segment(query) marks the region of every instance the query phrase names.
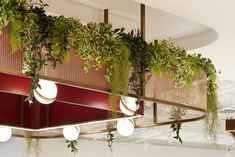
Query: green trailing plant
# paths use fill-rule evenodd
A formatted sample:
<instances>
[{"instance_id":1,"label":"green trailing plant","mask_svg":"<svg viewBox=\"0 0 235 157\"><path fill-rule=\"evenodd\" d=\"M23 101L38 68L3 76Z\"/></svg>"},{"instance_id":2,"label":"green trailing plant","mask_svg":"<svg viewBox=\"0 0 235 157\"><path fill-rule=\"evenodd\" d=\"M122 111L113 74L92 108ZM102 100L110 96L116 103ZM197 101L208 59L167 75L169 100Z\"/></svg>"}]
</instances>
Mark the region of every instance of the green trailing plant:
<instances>
[{"instance_id":1,"label":"green trailing plant","mask_svg":"<svg viewBox=\"0 0 235 157\"><path fill-rule=\"evenodd\" d=\"M175 136L172 137L175 138L177 140L182 144L183 142L181 137L180 136L180 131L182 123L179 121L182 119L182 115L183 117L186 113L186 110L178 107L172 107L171 115L170 119L175 120L173 121L177 121L175 123L171 124L170 128L172 128L172 131L175 132Z\"/></svg>"},{"instance_id":2,"label":"green trailing plant","mask_svg":"<svg viewBox=\"0 0 235 157\"><path fill-rule=\"evenodd\" d=\"M106 125L108 133L107 134L107 140L108 146L110 150L111 154L113 151L112 147L113 143L113 142L115 138L113 133L111 132L114 130L113 125L114 125L113 122L108 122Z\"/></svg>"},{"instance_id":3,"label":"green trailing plant","mask_svg":"<svg viewBox=\"0 0 235 157\"><path fill-rule=\"evenodd\" d=\"M2 34L2 29L8 25L11 25L11 32L10 36L12 49L12 52L14 52L18 49L20 49L20 34L22 27L22 21L25 17L27 12L27 7L28 9L29 5L26 1L14 0L2 0L0 3L0 34Z\"/></svg>"},{"instance_id":4,"label":"green trailing plant","mask_svg":"<svg viewBox=\"0 0 235 157\"><path fill-rule=\"evenodd\" d=\"M217 87L216 80L216 71L210 59L204 58L198 54L187 54L185 50L165 40L158 42L158 44L152 44L144 41L139 31L133 31L126 33L123 28L112 30L112 24L96 23L89 23L85 26L78 20L74 18L67 18L63 16L50 16L46 14L44 9L47 5L41 0L36 3L25 0L0 0L0 30L3 30L6 26L10 25L11 29L11 36L12 52L19 50L24 51L22 73L28 76L32 80L32 84L30 88L30 93L27 99L32 102L33 92L36 88L40 87L38 83L40 78L39 73L43 66L49 65L55 69L57 64L69 62L70 53L74 51L76 55L80 57L84 62L84 70L87 74L90 68L98 69L105 65L107 72L106 79L110 82L110 86L112 94L110 98L110 104L116 109L118 94L126 95L128 92L128 82L130 87L136 94L138 98L143 95L144 88L151 73L160 74L165 71L174 82L176 87L190 87L192 83L192 78L201 75L203 70L207 76L207 99L208 115L206 119L206 131L215 142L216 137L218 102L216 92Z\"/></svg>"},{"instance_id":5,"label":"green trailing plant","mask_svg":"<svg viewBox=\"0 0 235 157\"><path fill-rule=\"evenodd\" d=\"M27 139L26 137L26 145L25 149L27 154L31 154L32 152L33 143L33 139L28 137Z\"/></svg>"},{"instance_id":6,"label":"green trailing plant","mask_svg":"<svg viewBox=\"0 0 235 157\"><path fill-rule=\"evenodd\" d=\"M206 127L206 133L211 139L214 143L216 140L216 133L218 122L217 112L219 103L218 102L217 95L216 90L217 92L217 77L215 68L210 59L201 57L201 54L187 54L185 49L181 48L170 42L166 40L162 40L157 44L155 46L155 54L152 61L153 65L152 71L156 74L160 74L164 72L168 74L170 78L174 81L176 87L191 87L193 77L201 75L205 72L207 77L207 108L208 114L205 121Z\"/></svg>"},{"instance_id":7,"label":"green trailing plant","mask_svg":"<svg viewBox=\"0 0 235 157\"><path fill-rule=\"evenodd\" d=\"M1 30L5 27L12 21L14 21L22 18L23 15L24 17L24 13L27 12L26 9L28 7L28 3L26 1L14 0L2 0L0 3L0 28Z\"/></svg>"},{"instance_id":8,"label":"green trailing plant","mask_svg":"<svg viewBox=\"0 0 235 157\"><path fill-rule=\"evenodd\" d=\"M107 135L107 138L108 146L110 150L110 152L114 152L113 151L112 147L113 141L115 138L114 139L114 134L111 132L110 131Z\"/></svg>"},{"instance_id":9,"label":"green trailing plant","mask_svg":"<svg viewBox=\"0 0 235 157\"><path fill-rule=\"evenodd\" d=\"M194 67L196 72L201 71L205 72L207 77L207 82L206 86L207 92L207 109L208 113L205 119L205 129L206 137L207 135L214 144L216 141L216 136L218 125L218 117L217 113L219 106L219 104L217 94L217 79L216 70L213 64L209 58L204 58L200 55L202 54L191 54L193 55L188 55L188 59L192 66Z\"/></svg>"},{"instance_id":10,"label":"green trailing plant","mask_svg":"<svg viewBox=\"0 0 235 157\"><path fill-rule=\"evenodd\" d=\"M199 60L198 63L201 68L202 66L203 71L206 73L207 77L207 109L208 113L205 120L206 134L207 136L208 134L210 138L214 143L216 140L216 135L218 124L218 117L217 113L219 106L219 104L217 94L217 87L218 89L217 83L217 79L216 70L210 59L201 57L201 54L196 54L198 55L194 55L194 58Z\"/></svg>"},{"instance_id":11,"label":"green trailing plant","mask_svg":"<svg viewBox=\"0 0 235 157\"><path fill-rule=\"evenodd\" d=\"M135 92L138 98L143 95L144 88L148 80L148 73L149 75L151 71L152 63L153 48L152 44L148 44L143 38L139 30L136 31L132 30L131 32L127 33L124 32L124 28L120 29L116 29L115 31L122 39L126 44L130 51L129 61L131 65L131 73L129 79L129 85L131 89Z\"/></svg>"},{"instance_id":12,"label":"green trailing plant","mask_svg":"<svg viewBox=\"0 0 235 157\"><path fill-rule=\"evenodd\" d=\"M56 68L57 63L61 63L68 62L71 50L75 50L75 54L79 56L84 62L84 71L88 72L91 67L99 69L106 63L107 74L106 78L110 82L113 95L110 99L110 103L114 105L117 100L117 94L122 94L126 95L128 91L128 79L129 67L128 62L129 50L120 38L112 30L112 24L103 24L89 23L86 25L82 25L79 20L72 18L66 18L63 16L50 16L46 15L44 7L48 6L40 0L39 3L34 3L23 0L15 0L11 1L5 0L0 2L1 8L0 25L1 30L10 23L11 25L11 36L12 50L15 51L20 48L24 53L22 73L25 74L32 79L32 85L30 88L30 93L27 99L28 101L32 102L33 92L36 88L40 87L38 83L39 81L39 73L43 66L51 65L52 68Z\"/></svg>"},{"instance_id":13,"label":"green trailing plant","mask_svg":"<svg viewBox=\"0 0 235 157\"><path fill-rule=\"evenodd\" d=\"M178 122L171 124L170 128L171 127L173 131L174 132L177 134L174 136L172 137L175 138L177 141L178 139L181 144L183 143L181 136L180 138L180 131L182 123Z\"/></svg>"},{"instance_id":14,"label":"green trailing plant","mask_svg":"<svg viewBox=\"0 0 235 157\"><path fill-rule=\"evenodd\" d=\"M188 55L185 50L181 48L166 40L162 40L157 44L155 46L155 55L152 61L153 62L153 66L152 71L156 74L161 74L165 71L174 82L177 87L182 86L180 87L190 86L192 82L192 78L195 74L195 72L187 58L189 56Z\"/></svg>"},{"instance_id":15,"label":"green trailing plant","mask_svg":"<svg viewBox=\"0 0 235 157\"><path fill-rule=\"evenodd\" d=\"M27 138L26 139L26 152L27 154L31 154L33 153L38 157L40 156L41 150L40 142L39 138L34 139L29 137Z\"/></svg>"},{"instance_id":16,"label":"green trailing plant","mask_svg":"<svg viewBox=\"0 0 235 157\"><path fill-rule=\"evenodd\" d=\"M38 3L40 4L34 5L30 5L30 9L28 11L28 18L24 19L24 24L28 26L23 27L21 34L21 39L23 42L23 51L24 53L23 68L22 72L27 75L32 79L32 84L30 88L30 93L27 100L32 101L33 91L38 87L40 88L39 83L38 85L39 79L39 73L43 66L50 64L52 68L56 67L57 62L63 63L65 54L69 51L70 47L69 47L67 39L68 35L68 30L69 26L64 24L67 20L63 16L55 17L51 16L47 16L45 13L44 6L48 6L42 2ZM63 33L63 37L59 36Z\"/></svg>"},{"instance_id":17,"label":"green trailing plant","mask_svg":"<svg viewBox=\"0 0 235 157\"><path fill-rule=\"evenodd\" d=\"M72 151L70 152L75 154L78 153L78 149L77 140L73 140L75 141L69 141L65 142L68 143L67 148L68 148Z\"/></svg>"},{"instance_id":18,"label":"green trailing plant","mask_svg":"<svg viewBox=\"0 0 235 157\"><path fill-rule=\"evenodd\" d=\"M113 107L113 109L116 109L117 99L117 94L127 95L128 91L128 83L129 65L128 60L129 54L129 50L124 43L115 33L112 29L112 25L104 23L97 24L93 23L88 23L86 27L81 26L81 28L77 27L73 27L71 35L70 40L71 45L76 48L75 53L81 57L84 61L84 69L86 73L92 67L97 69L101 68L105 63L107 71L106 79L110 82L111 92L113 93L110 99L110 103Z\"/></svg>"}]
</instances>

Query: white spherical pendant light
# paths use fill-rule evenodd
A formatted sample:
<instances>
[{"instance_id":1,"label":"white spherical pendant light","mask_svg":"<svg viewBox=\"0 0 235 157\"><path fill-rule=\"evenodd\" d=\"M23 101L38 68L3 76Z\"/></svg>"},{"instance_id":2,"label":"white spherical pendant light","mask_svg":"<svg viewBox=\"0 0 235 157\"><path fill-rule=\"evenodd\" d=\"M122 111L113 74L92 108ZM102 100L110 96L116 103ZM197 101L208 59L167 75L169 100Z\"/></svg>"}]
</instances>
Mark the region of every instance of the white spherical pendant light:
<instances>
[{"instance_id":1,"label":"white spherical pendant light","mask_svg":"<svg viewBox=\"0 0 235 157\"><path fill-rule=\"evenodd\" d=\"M55 101L56 100L57 92L57 87L55 83L51 81L45 80L41 80L40 78L39 84L41 88L38 87L35 91L34 89L34 95L37 101L43 104L49 104Z\"/></svg>"},{"instance_id":2,"label":"white spherical pendant light","mask_svg":"<svg viewBox=\"0 0 235 157\"><path fill-rule=\"evenodd\" d=\"M120 135L125 136L130 136L134 131L134 122L132 120L124 119L123 120L119 120L117 123L117 130Z\"/></svg>"},{"instance_id":3,"label":"white spherical pendant light","mask_svg":"<svg viewBox=\"0 0 235 157\"><path fill-rule=\"evenodd\" d=\"M12 136L12 132L11 128L0 127L0 142L4 142L8 141L11 137Z\"/></svg>"},{"instance_id":4,"label":"white spherical pendant light","mask_svg":"<svg viewBox=\"0 0 235 157\"><path fill-rule=\"evenodd\" d=\"M73 141L77 139L80 133L80 127L79 126L75 127L76 126L69 126L71 127L67 127L63 128L63 134L65 139L69 141Z\"/></svg>"},{"instance_id":5,"label":"white spherical pendant light","mask_svg":"<svg viewBox=\"0 0 235 157\"><path fill-rule=\"evenodd\" d=\"M137 102L137 99L132 97L128 97L122 96L119 104L120 110L126 115L130 116L134 115L134 114L138 109L139 105L135 102Z\"/></svg>"}]
</instances>

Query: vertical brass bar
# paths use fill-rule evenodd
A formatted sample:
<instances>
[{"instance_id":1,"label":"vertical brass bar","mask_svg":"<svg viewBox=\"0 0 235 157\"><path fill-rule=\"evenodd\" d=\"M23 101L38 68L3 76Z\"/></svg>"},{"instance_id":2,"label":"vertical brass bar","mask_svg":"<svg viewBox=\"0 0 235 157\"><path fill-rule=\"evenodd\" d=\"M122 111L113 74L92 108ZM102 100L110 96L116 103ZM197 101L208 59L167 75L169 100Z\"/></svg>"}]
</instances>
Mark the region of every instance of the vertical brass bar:
<instances>
[{"instance_id":1,"label":"vertical brass bar","mask_svg":"<svg viewBox=\"0 0 235 157\"><path fill-rule=\"evenodd\" d=\"M141 29L140 31L142 39L145 40L145 6L144 4L140 4L140 17ZM145 75L144 73L141 79L140 77L140 82L142 91L141 92L141 96L145 96L145 89L144 85L145 81Z\"/></svg>"},{"instance_id":2,"label":"vertical brass bar","mask_svg":"<svg viewBox=\"0 0 235 157\"><path fill-rule=\"evenodd\" d=\"M24 101L25 97L24 96L20 96L20 126L23 127L24 125Z\"/></svg>"},{"instance_id":3,"label":"vertical brass bar","mask_svg":"<svg viewBox=\"0 0 235 157\"><path fill-rule=\"evenodd\" d=\"M108 23L109 17L108 9L104 9L104 23Z\"/></svg>"},{"instance_id":4,"label":"vertical brass bar","mask_svg":"<svg viewBox=\"0 0 235 157\"><path fill-rule=\"evenodd\" d=\"M157 123L157 103L155 101L153 104L153 121L156 125Z\"/></svg>"},{"instance_id":5,"label":"vertical brass bar","mask_svg":"<svg viewBox=\"0 0 235 157\"><path fill-rule=\"evenodd\" d=\"M158 44L158 40L156 38L154 41L154 45L157 45Z\"/></svg>"},{"instance_id":6,"label":"vertical brass bar","mask_svg":"<svg viewBox=\"0 0 235 157\"><path fill-rule=\"evenodd\" d=\"M153 104L153 121L156 125L157 123L157 104L155 101ZM154 45L157 45L158 44L158 40L154 40ZM154 96L155 98L155 93Z\"/></svg>"},{"instance_id":7,"label":"vertical brass bar","mask_svg":"<svg viewBox=\"0 0 235 157\"><path fill-rule=\"evenodd\" d=\"M144 41L145 39L145 30L146 32L145 28L146 24L145 15L145 5L143 4L141 4L140 9L140 13L141 13L140 17L141 25L141 35L143 39Z\"/></svg>"}]
</instances>

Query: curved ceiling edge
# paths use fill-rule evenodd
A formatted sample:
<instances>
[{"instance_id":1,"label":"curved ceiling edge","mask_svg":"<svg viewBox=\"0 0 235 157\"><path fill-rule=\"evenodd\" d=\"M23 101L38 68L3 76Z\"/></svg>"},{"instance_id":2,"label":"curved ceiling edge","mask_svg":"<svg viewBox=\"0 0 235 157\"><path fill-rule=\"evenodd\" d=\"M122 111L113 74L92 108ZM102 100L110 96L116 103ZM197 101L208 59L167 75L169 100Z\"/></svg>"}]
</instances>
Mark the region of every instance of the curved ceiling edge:
<instances>
[{"instance_id":1,"label":"curved ceiling edge","mask_svg":"<svg viewBox=\"0 0 235 157\"><path fill-rule=\"evenodd\" d=\"M139 29L140 23L140 9L140 5L137 1L139 0L119 0L119 1L101 0L43 0L51 6L46 10L56 15L64 15L68 17L75 17L81 20L84 24L92 21L95 22L103 22L103 9L108 8L109 10L109 20L115 28L125 27L127 31L134 29ZM149 43L155 39L167 39L171 38L178 45L183 47L188 50L199 48L210 44L215 41L219 37L216 31L204 25L198 23L194 21L189 20L158 9L159 8L147 6L146 9L146 39Z\"/></svg>"},{"instance_id":2,"label":"curved ceiling edge","mask_svg":"<svg viewBox=\"0 0 235 157\"><path fill-rule=\"evenodd\" d=\"M201 33L195 34L191 36L184 37L173 39L171 40L174 42L178 45L185 48L186 50L190 50L203 47L208 45L214 42L218 39L218 33L214 30L211 28L210 28L206 31Z\"/></svg>"}]
</instances>

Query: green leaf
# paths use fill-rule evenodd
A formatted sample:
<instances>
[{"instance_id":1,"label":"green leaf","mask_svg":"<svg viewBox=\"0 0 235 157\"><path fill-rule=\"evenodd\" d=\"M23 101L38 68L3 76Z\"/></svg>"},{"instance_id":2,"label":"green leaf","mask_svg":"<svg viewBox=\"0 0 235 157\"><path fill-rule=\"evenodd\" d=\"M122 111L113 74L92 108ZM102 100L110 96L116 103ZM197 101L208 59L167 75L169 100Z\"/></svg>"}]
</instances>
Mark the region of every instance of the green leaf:
<instances>
[{"instance_id":1,"label":"green leaf","mask_svg":"<svg viewBox=\"0 0 235 157\"><path fill-rule=\"evenodd\" d=\"M64 61L65 65L67 63L69 63L71 56L69 52L67 52L66 54L65 52Z\"/></svg>"}]
</instances>

